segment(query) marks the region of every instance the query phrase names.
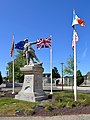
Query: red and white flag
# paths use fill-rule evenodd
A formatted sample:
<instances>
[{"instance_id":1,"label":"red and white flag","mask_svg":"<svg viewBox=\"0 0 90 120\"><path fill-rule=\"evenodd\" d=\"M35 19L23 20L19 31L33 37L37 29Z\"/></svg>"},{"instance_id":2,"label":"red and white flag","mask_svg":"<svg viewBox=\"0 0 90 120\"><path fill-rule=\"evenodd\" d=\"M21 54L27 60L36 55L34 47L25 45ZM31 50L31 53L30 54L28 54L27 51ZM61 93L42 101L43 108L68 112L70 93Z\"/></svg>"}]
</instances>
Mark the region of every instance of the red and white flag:
<instances>
[{"instance_id":1,"label":"red and white flag","mask_svg":"<svg viewBox=\"0 0 90 120\"><path fill-rule=\"evenodd\" d=\"M10 52L10 56L12 57L14 49L14 35L12 39L12 44Z\"/></svg>"},{"instance_id":2,"label":"red and white flag","mask_svg":"<svg viewBox=\"0 0 90 120\"><path fill-rule=\"evenodd\" d=\"M79 38L78 37L77 33L74 29L73 35L72 46L73 51L74 49L74 40L77 42Z\"/></svg>"}]
</instances>

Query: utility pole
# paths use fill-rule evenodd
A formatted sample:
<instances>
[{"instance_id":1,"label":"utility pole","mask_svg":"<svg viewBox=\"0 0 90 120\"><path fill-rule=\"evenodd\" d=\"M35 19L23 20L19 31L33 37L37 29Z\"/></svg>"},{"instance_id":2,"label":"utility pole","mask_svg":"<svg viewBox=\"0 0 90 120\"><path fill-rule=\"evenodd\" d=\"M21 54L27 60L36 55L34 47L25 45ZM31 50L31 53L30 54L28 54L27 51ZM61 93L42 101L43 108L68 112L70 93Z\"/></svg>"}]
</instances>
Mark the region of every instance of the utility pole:
<instances>
[{"instance_id":1,"label":"utility pole","mask_svg":"<svg viewBox=\"0 0 90 120\"><path fill-rule=\"evenodd\" d=\"M62 92L63 90L63 65L64 63L63 62L61 63L62 67Z\"/></svg>"}]
</instances>

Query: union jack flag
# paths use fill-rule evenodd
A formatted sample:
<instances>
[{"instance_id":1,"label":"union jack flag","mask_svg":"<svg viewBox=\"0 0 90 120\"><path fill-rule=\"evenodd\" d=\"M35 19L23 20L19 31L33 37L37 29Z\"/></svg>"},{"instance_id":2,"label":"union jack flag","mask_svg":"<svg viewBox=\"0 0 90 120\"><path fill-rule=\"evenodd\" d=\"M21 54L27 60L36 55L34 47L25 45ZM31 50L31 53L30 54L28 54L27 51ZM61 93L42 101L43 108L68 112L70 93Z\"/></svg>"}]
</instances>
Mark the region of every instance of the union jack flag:
<instances>
[{"instance_id":1,"label":"union jack flag","mask_svg":"<svg viewBox=\"0 0 90 120\"><path fill-rule=\"evenodd\" d=\"M51 34L49 38L41 38L37 40L37 44L36 45L38 49L43 48L51 48L52 42L51 41L52 37Z\"/></svg>"}]
</instances>

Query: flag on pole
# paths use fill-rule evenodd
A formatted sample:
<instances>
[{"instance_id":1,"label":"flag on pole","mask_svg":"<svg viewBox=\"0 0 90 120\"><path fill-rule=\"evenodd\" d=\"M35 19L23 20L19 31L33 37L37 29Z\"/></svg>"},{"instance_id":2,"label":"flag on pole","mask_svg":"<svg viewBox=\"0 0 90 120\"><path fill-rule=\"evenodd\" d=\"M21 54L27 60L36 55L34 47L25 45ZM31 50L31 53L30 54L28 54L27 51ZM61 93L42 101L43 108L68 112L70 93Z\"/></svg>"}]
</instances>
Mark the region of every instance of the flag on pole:
<instances>
[{"instance_id":1,"label":"flag on pole","mask_svg":"<svg viewBox=\"0 0 90 120\"><path fill-rule=\"evenodd\" d=\"M76 42L78 41L78 37L75 26L76 24L80 24L83 28L84 24L84 20L83 20L80 18L75 14L75 10L73 10L73 19L72 23L73 31L73 37L72 44L72 48L74 51L74 97L76 102L77 100L77 85L76 72L76 58L77 60L76 55Z\"/></svg>"},{"instance_id":2,"label":"flag on pole","mask_svg":"<svg viewBox=\"0 0 90 120\"><path fill-rule=\"evenodd\" d=\"M12 57L14 49L14 35L12 39L12 44L10 52L10 56Z\"/></svg>"},{"instance_id":3,"label":"flag on pole","mask_svg":"<svg viewBox=\"0 0 90 120\"><path fill-rule=\"evenodd\" d=\"M72 48L74 51L74 41L72 41Z\"/></svg>"},{"instance_id":4,"label":"flag on pole","mask_svg":"<svg viewBox=\"0 0 90 120\"><path fill-rule=\"evenodd\" d=\"M25 42L23 41L21 41L16 44L15 45L15 49L24 50L24 48Z\"/></svg>"},{"instance_id":5,"label":"flag on pole","mask_svg":"<svg viewBox=\"0 0 90 120\"><path fill-rule=\"evenodd\" d=\"M53 94L52 89L52 44L51 39L52 41L52 36L51 34L49 38L42 38L37 40L37 44L36 45L38 49L43 48L50 48L50 64L51 78L51 90L50 94Z\"/></svg>"},{"instance_id":6,"label":"flag on pole","mask_svg":"<svg viewBox=\"0 0 90 120\"><path fill-rule=\"evenodd\" d=\"M74 39L77 43L78 42L78 38L79 40L76 30L73 31L73 35L72 46L73 51L74 49Z\"/></svg>"},{"instance_id":7,"label":"flag on pole","mask_svg":"<svg viewBox=\"0 0 90 120\"><path fill-rule=\"evenodd\" d=\"M78 37L76 30L74 30L73 37L73 41L75 38L76 43L77 42L79 38Z\"/></svg>"},{"instance_id":8,"label":"flag on pole","mask_svg":"<svg viewBox=\"0 0 90 120\"><path fill-rule=\"evenodd\" d=\"M51 34L49 38L41 38L37 40L37 44L36 45L38 49L43 48L51 48L52 42L51 43L52 36Z\"/></svg>"},{"instance_id":9,"label":"flag on pole","mask_svg":"<svg viewBox=\"0 0 90 120\"><path fill-rule=\"evenodd\" d=\"M72 27L74 27L74 25L79 24L83 27L85 26L84 21L85 20L83 20L76 15L75 10L73 10L73 16Z\"/></svg>"}]
</instances>

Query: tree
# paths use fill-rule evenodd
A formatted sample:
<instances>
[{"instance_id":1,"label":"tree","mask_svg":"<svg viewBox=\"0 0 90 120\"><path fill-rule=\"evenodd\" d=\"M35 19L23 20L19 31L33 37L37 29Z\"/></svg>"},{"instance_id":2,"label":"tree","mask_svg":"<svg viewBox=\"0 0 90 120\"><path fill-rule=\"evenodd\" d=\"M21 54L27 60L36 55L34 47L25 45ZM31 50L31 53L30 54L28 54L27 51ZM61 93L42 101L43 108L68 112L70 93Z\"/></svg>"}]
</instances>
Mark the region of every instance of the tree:
<instances>
[{"instance_id":1,"label":"tree","mask_svg":"<svg viewBox=\"0 0 90 120\"><path fill-rule=\"evenodd\" d=\"M81 85L84 81L84 78L81 73L79 69L77 72L77 86Z\"/></svg>"},{"instance_id":2,"label":"tree","mask_svg":"<svg viewBox=\"0 0 90 120\"><path fill-rule=\"evenodd\" d=\"M74 76L73 72L74 74L74 60L72 56L69 57L71 58L67 61L67 65L64 69L64 74L66 74ZM77 86L78 86L84 82L84 79L79 69L76 73L77 77ZM73 86L73 82L72 80L72 84Z\"/></svg>"},{"instance_id":3,"label":"tree","mask_svg":"<svg viewBox=\"0 0 90 120\"><path fill-rule=\"evenodd\" d=\"M64 74L68 74L68 75L72 76L72 90L73 88L73 82L74 78L73 80L74 74L74 59L70 54L70 57L68 61L67 62L67 66L64 67Z\"/></svg>"},{"instance_id":4,"label":"tree","mask_svg":"<svg viewBox=\"0 0 90 120\"><path fill-rule=\"evenodd\" d=\"M0 86L3 82L3 79L0 71Z\"/></svg>"},{"instance_id":5,"label":"tree","mask_svg":"<svg viewBox=\"0 0 90 120\"><path fill-rule=\"evenodd\" d=\"M64 67L64 74L72 75L73 77L74 69L74 60L72 56L70 54L70 57L68 61L67 62L67 66Z\"/></svg>"},{"instance_id":6,"label":"tree","mask_svg":"<svg viewBox=\"0 0 90 120\"><path fill-rule=\"evenodd\" d=\"M15 60L14 64L15 62L14 69L15 73L14 71L15 76L14 74L15 78L15 82L16 81L22 82L24 78L24 76L22 72L20 71L20 67L23 67L26 63L26 59L22 57L23 55L23 51L19 50L17 50L18 54L16 56ZM13 67L13 61L12 61L8 63L7 64L7 69L9 72L9 74L8 79L12 81L12 77L13 73L12 74L13 70L12 71Z\"/></svg>"},{"instance_id":7,"label":"tree","mask_svg":"<svg viewBox=\"0 0 90 120\"><path fill-rule=\"evenodd\" d=\"M52 78L60 78L60 75L56 67L55 66L52 70Z\"/></svg>"}]
</instances>

